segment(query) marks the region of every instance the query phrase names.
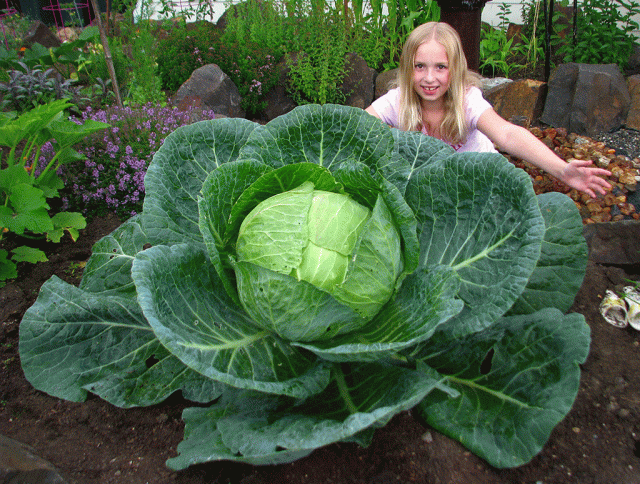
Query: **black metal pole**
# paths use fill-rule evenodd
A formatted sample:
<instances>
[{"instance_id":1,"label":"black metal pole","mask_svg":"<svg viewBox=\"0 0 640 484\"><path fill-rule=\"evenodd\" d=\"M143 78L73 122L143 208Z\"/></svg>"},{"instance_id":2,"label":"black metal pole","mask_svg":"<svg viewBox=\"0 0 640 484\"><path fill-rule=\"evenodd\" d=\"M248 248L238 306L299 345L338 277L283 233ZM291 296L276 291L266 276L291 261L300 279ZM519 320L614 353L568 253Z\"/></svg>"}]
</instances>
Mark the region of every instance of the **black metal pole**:
<instances>
[{"instance_id":1,"label":"black metal pole","mask_svg":"<svg viewBox=\"0 0 640 484\"><path fill-rule=\"evenodd\" d=\"M574 48L577 44L577 23L578 13L577 0L574 0L573 5L573 42Z\"/></svg>"},{"instance_id":2,"label":"black metal pole","mask_svg":"<svg viewBox=\"0 0 640 484\"><path fill-rule=\"evenodd\" d=\"M550 63L551 51L550 44L552 23L550 19L548 6L547 3L548 0L542 0L543 4L543 13L545 29L545 47L544 51L545 57L545 69L544 74L545 78L545 82L548 82L550 75Z\"/></svg>"}]
</instances>

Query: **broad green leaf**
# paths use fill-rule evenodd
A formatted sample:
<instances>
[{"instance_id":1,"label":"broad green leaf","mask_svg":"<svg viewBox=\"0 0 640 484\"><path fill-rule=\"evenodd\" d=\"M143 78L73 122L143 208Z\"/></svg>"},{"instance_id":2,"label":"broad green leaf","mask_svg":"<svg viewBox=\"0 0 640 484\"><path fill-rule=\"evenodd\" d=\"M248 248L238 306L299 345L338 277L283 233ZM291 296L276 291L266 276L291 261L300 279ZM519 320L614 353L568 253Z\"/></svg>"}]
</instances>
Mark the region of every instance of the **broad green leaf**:
<instances>
[{"instance_id":1,"label":"broad green leaf","mask_svg":"<svg viewBox=\"0 0 640 484\"><path fill-rule=\"evenodd\" d=\"M464 311L442 329L450 332L453 337L485 329L509 309L522 292L538 261L545 227L529 176L498 154L460 153L434 164L428 164L417 170L407 186L406 195L407 201L416 214L421 248L420 266L448 265L459 274L462 284L459 296L465 303Z\"/></svg>"},{"instance_id":2,"label":"broad green leaf","mask_svg":"<svg viewBox=\"0 0 640 484\"><path fill-rule=\"evenodd\" d=\"M125 222L110 234L104 237L94 244L91 255L85 267L80 288L93 293L112 291L127 293L129 292L136 293L131 274L131 269L135 255L139 252L151 246L154 242L143 230L140 223L140 216L135 216Z\"/></svg>"},{"instance_id":3,"label":"broad green leaf","mask_svg":"<svg viewBox=\"0 0 640 484\"><path fill-rule=\"evenodd\" d=\"M28 263L46 262L48 259L45 253L41 250L33 247L23 246L19 246L11 251L12 255L11 259L16 262L30 262Z\"/></svg>"},{"instance_id":4,"label":"broad green leaf","mask_svg":"<svg viewBox=\"0 0 640 484\"><path fill-rule=\"evenodd\" d=\"M419 406L419 410L429 425L460 442L495 467L515 467L529 462L541 449L548 439L552 430L570 410L577 394L580 377L579 365L585 361L589 350L590 332L582 315L575 313L564 315L556 309L546 309L532 314L503 318L489 330L455 340L430 340L419 357L428 365L447 377L446 384L460 392L459 398L451 398L440 392L433 392Z\"/></svg>"},{"instance_id":5,"label":"broad green leaf","mask_svg":"<svg viewBox=\"0 0 640 484\"><path fill-rule=\"evenodd\" d=\"M154 157L145 176L145 192L143 225L150 236L167 244L191 241L203 244L198 223L198 196L209 173L221 165L235 160L240 149L251 132L260 125L240 118L196 122L179 128L168 136Z\"/></svg>"},{"instance_id":6,"label":"broad green leaf","mask_svg":"<svg viewBox=\"0 0 640 484\"><path fill-rule=\"evenodd\" d=\"M391 182L404 194L407 185L416 171L424 165L435 163L450 156L455 151L450 146L438 139L426 136L420 132L411 131L407 132L392 128L391 132L395 140L393 157L380 160L379 167L384 177Z\"/></svg>"},{"instance_id":7,"label":"broad green leaf","mask_svg":"<svg viewBox=\"0 0 640 484\"><path fill-rule=\"evenodd\" d=\"M346 160L356 160L375 169L381 158L389 157L393 148L393 138L388 127L362 109L338 105L326 104L299 106L285 116L281 116L267 123L263 129L255 131L248 139L239 156L240 159L254 159L277 168L288 164L308 162L317 164L332 171Z\"/></svg>"},{"instance_id":8,"label":"broad green leaf","mask_svg":"<svg viewBox=\"0 0 640 484\"><path fill-rule=\"evenodd\" d=\"M169 460L166 464L177 471L191 465L216 460L234 460L257 465L286 463L308 455L313 449L341 441L357 441L367 446L372 435L369 431L384 425L395 415L414 406L434 389L442 378L434 372L419 372L399 367L368 364L353 365L345 373L338 369L334 373L331 385L322 393L300 405L293 406L293 400L249 392L234 391L226 393L220 401L208 408L189 408L182 413L186 424L184 440L178 446L178 456Z\"/></svg>"},{"instance_id":9,"label":"broad green leaf","mask_svg":"<svg viewBox=\"0 0 640 484\"><path fill-rule=\"evenodd\" d=\"M81 141L89 135L97 131L110 127L109 124L97 121L91 119L87 119L80 125L73 122L68 122L68 120L52 121L48 127L51 137L55 139L54 147L56 152L65 147L71 146Z\"/></svg>"},{"instance_id":10,"label":"broad green leaf","mask_svg":"<svg viewBox=\"0 0 640 484\"><path fill-rule=\"evenodd\" d=\"M182 390L185 397L200 402L211 401L219 396L222 386L189 369L167 351L159 342L142 314L134 296L109 295L84 291L55 277L44 283L36 302L25 314L20 326L20 340L19 351L26 377L34 387L56 397L74 401L84 401L89 391L120 407L145 406L159 403L175 391Z\"/></svg>"},{"instance_id":11,"label":"broad green leaf","mask_svg":"<svg viewBox=\"0 0 640 484\"><path fill-rule=\"evenodd\" d=\"M339 336L326 341L303 344L295 343L296 345L309 350L326 360L339 362L348 361L371 361L394 357L397 352L415 345L430 338L439 326L458 314L462 310L463 302L455 298L460 286L457 274L445 265L420 269L407 277L393 299L369 323L356 333Z\"/></svg>"},{"instance_id":12,"label":"broad green leaf","mask_svg":"<svg viewBox=\"0 0 640 484\"><path fill-rule=\"evenodd\" d=\"M140 306L162 344L188 366L209 378L238 387L305 398L320 391L329 383L327 371L310 352L294 348L271 333L255 325L241 308L235 305L225 292L214 268L206 259L203 247L179 244L172 247L156 246L137 255L132 270L132 276L137 288Z\"/></svg>"},{"instance_id":13,"label":"broad green leaf","mask_svg":"<svg viewBox=\"0 0 640 484\"><path fill-rule=\"evenodd\" d=\"M541 248L541 255L522 295L510 310L509 314L528 314L547 307L554 307L565 313L569 310L582 283L586 272L588 249L583 233L582 217L571 198L556 192L538 195L541 212L545 221L546 229Z\"/></svg>"},{"instance_id":14,"label":"broad green leaf","mask_svg":"<svg viewBox=\"0 0 640 484\"><path fill-rule=\"evenodd\" d=\"M17 234L22 235L26 230L37 234L41 234L53 231L54 227L48 212L49 207L41 190L29 184L19 184L12 186L9 201L10 208L5 206L0 211L0 226L5 227Z\"/></svg>"},{"instance_id":15,"label":"broad green leaf","mask_svg":"<svg viewBox=\"0 0 640 484\"><path fill-rule=\"evenodd\" d=\"M15 263L8 259L8 253L5 249L0 249L0 281L4 281L18 277L17 276L17 267ZM4 282L0 282L0 287L4 286Z\"/></svg>"},{"instance_id":16,"label":"broad green leaf","mask_svg":"<svg viewBox=\"0 0 640 484\"><path fill-rule=\"evenodd\" d=\"M54 198L59 197L59 191L65 186L63 181L54 170L51 169L45 173L43 173L35 179L31 178L30 182L43 191L43 195L47 198Z\"/></svg>"},{"instance_id":17,"label":"broad green leaf","mask_svg":"<svg viewBox=\"0 0 640 484\"><path fill-rule=\"evenodd\" d=\"M34 185L34 180L25 169L24 166L18 165L14 165L0 170L0 190L10 194L13 187L23 184L26 185Z\"/></svg>"},{"instance_id":18,"label":"broad green leaf","mask_svg":"<svg viewBox=\"0 0 640 484\"><path fill-rule=\"evenodd\" d=\"M0 127L0 145L11 147L17 146L20 141L40 134L54 120L60 117L65 109L72 106L68 99L61 99L46 104L38 105L33 109L22 114L17 118L6 123ZM43 141L46 141L52 137L49 137Z\"/></svg>"},{"instance_id":19,"label":"broad green leaf","mask_svg":"<svg viewBox=\"0 0 640 484\"><path fill-rule=\"evenodd\" d=\"M201 195L198 200L199 220L199 227L211 261L219 275L227 293L238 305L239 303L233 277L230 273L231 269L227 264L226 255L229 250L227 246L229 242L226 238L233 208L235 207L236 201L246 189L270 168L266 165L248 161L244 162L234 161L222 165L208 176L202 188Z\"/></svg>"},{"instance_id":20,"label":"broad green leaf","mask_svg":"<svg viewBox=\"0 0 640 484\"><path fill-rule=\"evenodd\" d=\"M51 220L56 230L47 234L48 239L58 243L66 230L69 234L75 243L79 235L79 230L86 228L86 220L82 214L77 212L59 212L53 216Z\"/></svg>"}]
</instances>

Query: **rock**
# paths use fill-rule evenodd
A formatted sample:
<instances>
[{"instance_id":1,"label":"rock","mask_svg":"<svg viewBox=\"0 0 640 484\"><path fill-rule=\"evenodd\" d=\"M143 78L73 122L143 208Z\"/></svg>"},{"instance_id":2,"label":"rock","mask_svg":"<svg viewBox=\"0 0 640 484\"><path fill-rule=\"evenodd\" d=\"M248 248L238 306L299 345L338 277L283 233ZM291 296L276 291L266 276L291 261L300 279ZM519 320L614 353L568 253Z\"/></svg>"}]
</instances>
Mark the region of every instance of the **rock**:
<instances>
[{"instance_id":1,"label":"rock","mask_svg":"<svg viewBox=\"0 0 640 484\"><path fill-rule=\"evenodd\" d=\"M276 86L265 95L267 105L264 112L267 120L269 121L277 117L290 111L298 105L288 94L286 90L287 81L290 70L287 62L292 60L291 55L288 55L280 61L276 68L279 73L279 80Z\"/></svg>"},{"instance_id":2,"label":"rock","mask_svg":"<svg viewBox=\"0 0 640 484\"><path fill-rule=\"evenodd\" d=\"M627 65L624 72L625 76L631 76L636 74L640 74L640 45L634 43Z\"/></svg>"},{"instance_id":3,"label":"rock","mask_svg":"<svg viewBox=\"0 0 640 484\"><path fill-rule=\"evenodd\" d=\"M208 64L195 70L190 77L178 90L172 101L173 105L180 106L187 102L192 104L199 101L199 107L212 110L229 117L244 117L244 112L240 106L241 97L237 88L231 79L215 64Z\"/></svg>"},{"instance_id":4,"label":"rock","mask_svg":"<svg viewBox=\"0 0 640 484\"><path fill-rule=\"evenodd\" d=\"M505 119L511 122L528 128L539 118L544 104L545 86L545 82L526 79L502 84L488 92L484 92L484 97L491 103L497 113Z\"/></svg>"},{"instance_id":5,"label":"rock","mask_svg":"<svg viewBox=\"0 0 640 484\"><path fill-rule=\"evenodd\" d=\"M69 27L65 27L57 30L56 37L62 42L72 42L78 39L79 33L73 28Z\"/></svg>"},{"instance_id":6,"label":"rock","mask_svg":"<svg viewBox=\"0 0 640 484\"><path fill-rule=\"evenodd\" d=\"M346 70L346 75L342 82L341 89L346 93L347 97L345 101L346 105L364 109L370 105L373 100L375 79L377 75L375 69L369 67L364 59L357 54L351 53L347 55L345 66Z\"/></svg>"},{"instance_id":7,"label":"rock","mask_svg":"<svg viewBox=\"0 0 640 484\"><path fill-rule=\"evenodd\" d=\"M627 78L627 84L630 96L630 107L625 124L627 128L638 130L640 130L640 75L633 75Z\"/></svg>"},{"instance_id":8,"label":"rock","mask_svg":"<svg viewBox=\"0 0 640 484\"><path fill-rule=\"evenodd\" d=\"M625 265L631 265L640 263L640 221L632 220L623 220L616 222L590 224L583 226L583 232L589 248L589 259L596 263L602 264Z\"/></svg>"},{"instance_id":9,"label":"rock","mask_svg":"<svg viewBox=\"0 0 640 484\"><path fill-rule=\"evenodd\" d=\"M493 78L482 78L482 91L485 96L491 92L495 89L501 88L502 85L508 84L513 82L513 80L508 78L502 77L497 77Z\"/></svg>"},{"instance_id":10,"label":"rock","mask_svg":"<svg viewBox=\"0 0 640 484\"><path fill-rule=\"evenodd\" d=\"M0 484L63 484L67 482L58 472L53 465L36 455L31 447L27 445L4 436L0 434Z\"/></svg>"},{"instance_id":11,"label":"rock","mask_svg":"<svg viewBox=\"0 0 640 484\"><path fill-rule=\"evenodd\" d=\"M391 89L395 87L396 79L398 73L398 69L394 69L386 71L379 73L375 80L375 86L374 99L376 99L387 93Z\"/></svg>"},{"instance_id":12,"label":"rock","mask_svg":"<svg viewBox=\"0 0 640 484\"><path fill-rule=\"evenodd\" d=\"M25 44L29 47L36 43L38 43L47 48L58 47L62 44L56 36L51 30L50 28L40 21L34 21L30 27L24 38Z\"/></svg>"},{"instance_id":13,"label":"rock","mask_svg":"<svg viewBox=\"0 0 640 484\"><path fill-rule=\"evenodd\" d=\"M618 66L614 64L598 65L570 63L558 66L549 80L547 97L543 113L540 119L544 123L552 126L565 128L569 132L594 136L599 133L612 131L621 127L626 120L630 105L630 97L626 82Z\"/></svg>"}]
</instances>

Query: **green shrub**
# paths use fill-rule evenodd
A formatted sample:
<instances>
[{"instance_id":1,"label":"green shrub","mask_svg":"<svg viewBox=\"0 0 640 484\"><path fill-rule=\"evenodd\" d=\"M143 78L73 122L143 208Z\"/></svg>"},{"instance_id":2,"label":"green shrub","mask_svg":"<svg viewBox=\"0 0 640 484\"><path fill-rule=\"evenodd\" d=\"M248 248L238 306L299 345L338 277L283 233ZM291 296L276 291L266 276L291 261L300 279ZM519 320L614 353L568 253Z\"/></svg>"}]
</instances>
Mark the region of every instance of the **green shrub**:
<instances>
[{"instance_id":1,"label":"green shrub","mask_svg":"<svg viewBox=\"0 0 640 484\"><path fill-rule=\"evenodd\" d=\"M168 33L167 37L159 41L157 52L158 73L163 89L174 92L187 80L196 69L210 63L214 63L219 56L214 55L216 47L220 45L220 34L218 30L210 27L205 23L197 24L195 28L188 30L185 25L177 25Z\"/></svg>"}]
</instances>

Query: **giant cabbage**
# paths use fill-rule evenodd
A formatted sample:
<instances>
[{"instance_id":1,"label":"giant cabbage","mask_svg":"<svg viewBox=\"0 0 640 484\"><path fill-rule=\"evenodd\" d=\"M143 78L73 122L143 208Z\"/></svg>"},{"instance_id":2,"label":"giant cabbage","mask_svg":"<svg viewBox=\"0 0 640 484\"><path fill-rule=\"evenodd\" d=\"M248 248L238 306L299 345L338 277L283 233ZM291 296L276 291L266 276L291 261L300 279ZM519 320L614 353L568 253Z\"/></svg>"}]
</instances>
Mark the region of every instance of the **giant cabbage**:
<instances>
[{"instance_id":1,"label":"giant cabbage","mask_svg":"<svg viewBox=\"0 0 640 484\"><path fill-rule=\"evenodd\" d=\"M415 133L390 129L361 110L337 105L308 105L263 125L240 119L205 121L181 128L169 135L147 170L144 211L95 244L79 288L54 277L44 284L36 302L25 314L20 327L20 355L25 375L34 387L59 398L82 402L90 392L121 408L157 404L176 391L198 404L184 411L185 438L168 464L174 470L217 459L267 464L290 462L338 440L369 444L376 429L411 407L430 425L457 440L498 468L525 464L542 448L554 426L568 413L577 394L581 364L587 356L591 336L581 314L567 313L584 276L587 256L580 217L571 199L558 193L535 196L529 177L498 154L456 153L440 141ZM309 197L327 197L329 209L314 209ZM311 242L321 248L303 256Z\"/></svg>"}]
</instances>

